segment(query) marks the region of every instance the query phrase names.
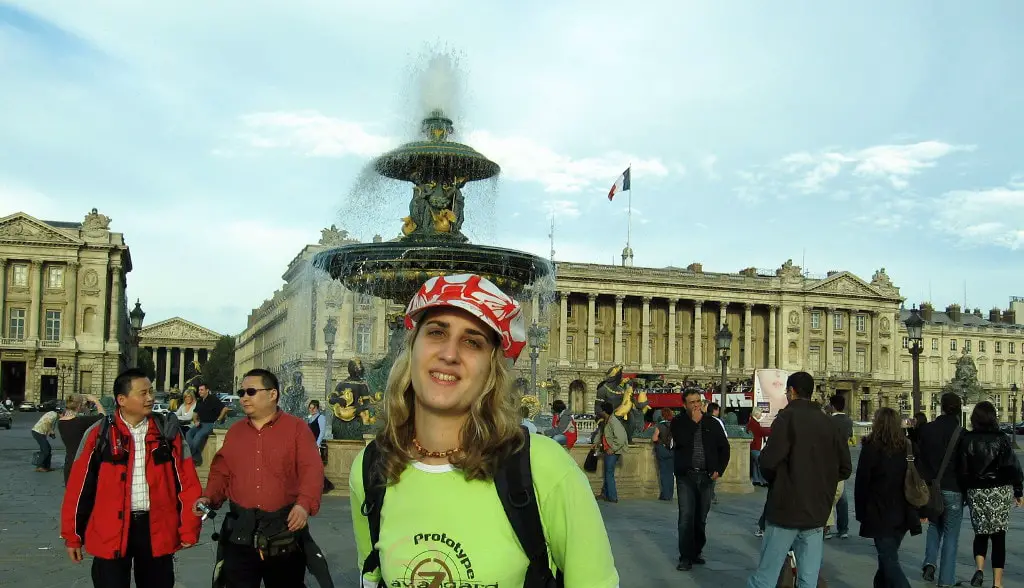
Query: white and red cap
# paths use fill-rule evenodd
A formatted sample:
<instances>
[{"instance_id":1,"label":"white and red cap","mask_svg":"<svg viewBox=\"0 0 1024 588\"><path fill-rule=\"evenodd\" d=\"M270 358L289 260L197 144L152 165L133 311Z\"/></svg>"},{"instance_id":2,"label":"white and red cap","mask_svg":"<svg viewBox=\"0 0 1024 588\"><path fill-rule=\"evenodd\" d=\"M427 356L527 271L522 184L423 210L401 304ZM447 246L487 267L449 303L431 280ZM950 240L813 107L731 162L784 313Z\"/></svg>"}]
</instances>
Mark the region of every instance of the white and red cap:
<instances>
[{"instance_id":1,"label":"white and red cap","mask_svg":"<svg viewBox=\"0 0 1024 588\"><path fill-rule=\"evenodd\" d=\"M477 317L495 331L500 336L503 355L515 362L526 344L525 320L520 304L503 292L489 280L474 274L458 274L431 278L422 285L407 307L405 319L405 324L408 329L414 328L420 315L427 309L448 306L462 309Z\"/></svg>"}]
</instances>

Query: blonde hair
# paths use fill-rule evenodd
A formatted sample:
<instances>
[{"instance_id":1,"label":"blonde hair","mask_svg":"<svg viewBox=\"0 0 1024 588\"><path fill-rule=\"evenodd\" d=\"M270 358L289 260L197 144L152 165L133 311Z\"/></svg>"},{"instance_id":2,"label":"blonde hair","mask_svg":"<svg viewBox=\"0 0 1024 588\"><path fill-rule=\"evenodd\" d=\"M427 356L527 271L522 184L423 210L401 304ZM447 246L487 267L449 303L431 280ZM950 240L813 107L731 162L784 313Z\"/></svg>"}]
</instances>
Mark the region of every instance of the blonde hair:
<instances>
[{"instance_id":1,"label":"blonde hair","mask_svg":"<svg viewBox=\"0 0 1024 588\"><path fill-rule=\"evenodd\" d=\"M763 416L763 413L760 407L754 407L751 412L751 418L758 420Z\"/></svg>"},{"instance_id":2,"label":"blonde hair","mask_svg":"<svg viewBox=\"0 0 1024 588\"><path fill-rule=\"evenodd\" d=\"M500 346L494 346L490 360L491 368L482 393L472 402L467 420L461 430L461 452L451 458L452 465L463 471L467 480L486 480L492 478L500 462L523 446L524 441L518 403L512 393L510 368L502 354ZM403 348L390 371L386 386L382 424L375 438L383 463L383 474L388 483L396 484L409 463L417 459L411 449L415 432L415 392L412 385L412 349L420 329L426 321L423 316L416 327L407 333Z\"/></svg>"},{"instance_id":3,"label":"blonde hair","mask_svg":"<svg viewBox=\"0 0 1024 588\"><path fill-rule=\"evenodd\" d=\"M76 412L80 409L83 404L83 397L77 394L69 394L65 399L65 410L69 411Z\"/></svg>"},{"instance_id":4,"label":"blonde hair","mask_svg":"<svg viewBox=\"0 0 1024 588\"><path fill-rule=\"evenodd\" d=\"M190 389L183 394L183 398L182 399L183 401L188 398L191 398L194 402L196 398L195 399L195 395Z\"/></svg>"}]
</instances>

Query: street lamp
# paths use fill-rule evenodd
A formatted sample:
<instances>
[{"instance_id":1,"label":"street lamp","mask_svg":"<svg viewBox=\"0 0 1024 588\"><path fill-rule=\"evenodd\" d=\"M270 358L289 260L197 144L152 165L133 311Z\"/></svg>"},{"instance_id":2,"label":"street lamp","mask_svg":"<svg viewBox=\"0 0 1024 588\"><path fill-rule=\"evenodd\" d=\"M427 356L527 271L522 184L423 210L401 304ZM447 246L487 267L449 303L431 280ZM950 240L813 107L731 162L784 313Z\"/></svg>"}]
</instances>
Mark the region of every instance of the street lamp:
<instances>
[{"instance_id":1,"label":"street lamp","mask_svg":"<svg viewBox=\"0 0 1024 588\"><path fill-rule=\"evenodd\" d=\"M337 329L336 321L333 317L329 317L323 329L326 352L325 381L325 399L329 397L331 391L333 354L336 337Z\"/></svg>"},{"instance_id":2,"label":"street lamp","mask_svg":"<svg viewBox=\"0 0 1024 588\"><path fill-rule=\"evenodd\" d=\"M73 367L65 363L66 364L60 364L57 368L57 374L60 380L60 387L61 401L64 402L64 391L67 378L71 376L74 371Z\"/></svg>"},{"instance_id":3,"label":"street lamp","mask_svg":"<svg viewBox=\"0 0 1024 588\"><path fill-rule=\"evenodd\" d=\"M145 317L145 313L142 309L138 298L134 308L129 314L132 337L131 358L131 363L133 367L138 367L138 351L140 342L142 325Z\"/></svg>"},{"instance_id":4,"label":"street lamp","mask_svg":"<svg viewBox=\"0 0 1024 588\"><path fill-rule=\"evenodd\" d=\"M547 327L541 326L535 319L531 324L527 331L528 343L530 347L531 373L531 394L538 394L537 381L538 362L539 352L548 331Z\"/></svg>"},{"instance_id":5,"label":"street lamp","mask_svg":"<svg viewBox=\"0 0 1024 588\"><path fill-rule=\"evenodd\" d=\"M915 415L920 412L921 406L920 376L919 369L919 360L922 350L922 334L924 322L916 305L912 308L910 316L905 321L909 342L909 350L912 357L912 377L913 411Z\"/></svg>"},{"instance_id":6,"label":"street lamp","mask_svg":"<svg viewBox=\"0 0 1024 588\"><path fill-rule=\"evenodd\" d=\"M719 405L724 406L725 402L727 369L729 356L729 352L732 340L732 334L724 322L715 337L716 347L720 355L722 368L720 386L720 400Z\"/></svg>"},{"instance_id":7,"label":"street lamp","mask_svg":"<svg viewBox=\"0 0 1024 588\"><path fill-rule=\"evenodd\" d=\"M1010 422L1012 433L1012 441L1014 448L1018 447L1016 435L1016 431L1017 427L1016 418L1018 398L1017 397L1019 389L1016 383L1012 383L1010 389L1011 395L1010 399L1012 407L1010 413Z\"/></svg>"}]
</instances>

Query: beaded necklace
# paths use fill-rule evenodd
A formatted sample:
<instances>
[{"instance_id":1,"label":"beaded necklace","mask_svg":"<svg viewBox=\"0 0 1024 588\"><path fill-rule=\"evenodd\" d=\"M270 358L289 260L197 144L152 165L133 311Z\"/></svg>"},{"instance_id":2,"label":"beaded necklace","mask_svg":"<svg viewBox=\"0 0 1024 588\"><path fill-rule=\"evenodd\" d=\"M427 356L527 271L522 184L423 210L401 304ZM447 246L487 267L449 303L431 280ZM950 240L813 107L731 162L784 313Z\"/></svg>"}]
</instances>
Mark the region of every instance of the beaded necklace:
<instances>
[{"instance_id":1,"label":"beaded necklace","mask_svg":"<svg viewBox=\"0 0 1024 588\"><path fill-rule=\"evenodd\" d=\"M429 451L421 445L414 436L413 441L414 445L419 454L423 457L436 458L448 458L457 453L461 452L461 448L458 447L441 452Z\"/></svg>"}]
</instances>

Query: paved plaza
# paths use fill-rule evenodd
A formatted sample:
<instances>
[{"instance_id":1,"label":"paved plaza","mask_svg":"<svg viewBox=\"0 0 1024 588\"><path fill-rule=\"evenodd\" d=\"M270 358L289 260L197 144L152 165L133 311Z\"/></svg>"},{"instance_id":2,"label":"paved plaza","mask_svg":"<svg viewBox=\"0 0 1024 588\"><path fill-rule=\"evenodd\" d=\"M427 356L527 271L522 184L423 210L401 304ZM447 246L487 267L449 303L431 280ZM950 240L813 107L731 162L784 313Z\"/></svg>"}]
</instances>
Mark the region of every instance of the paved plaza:
<instances>
[{"instance_id":1,"label":"paved plaza","mask_svg":"<svg viewBox=\"0 0 1024 588\"><path fill-rule=\"evenodd\" d=\"M709 520L710 542L705 552L708 563L689 572L676 572L675 504L650 500L626 501L615 504L601 503L623 588L692 586L706 588L742 587L755 564L760 540L752 534L763 504L764 492L743 496L722 495ZM59 536L58 516L63 486L59 469L63 461L63 450L57 440L53 465L58 471L37 474L28 463L36 447L29 431L38 413L19 413L13 430L0 430L0 579L0 586L69 588L75 586L89 586L89 559L77 566L68 560ZM347 498L325 497L320 515L311 519L312 533L327 554L337 587L355 587L357 574ZM870 588L875 567L874 550L869 540L853 537L847 540L834 539L826 542L824 572L833 588ZM177 555L178 588L207 587L215 549L209 537L214 527L207 523L201 543ZM1008 566L1005 587L1024 587L1024 509L1014 509L1008 540ZM919 567L924 545L923 535L906 539L900 556L913 586L926 586L920 579ZM965 521L960 540L958 577L968 579L973 571L970 523Z\"/></svg>"}]
</instances>

